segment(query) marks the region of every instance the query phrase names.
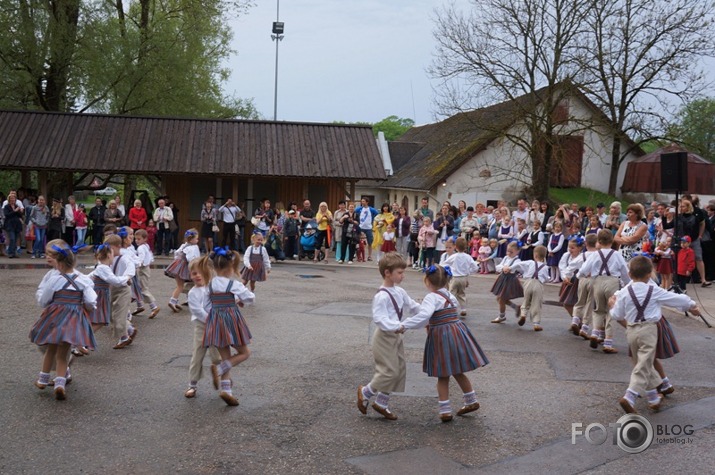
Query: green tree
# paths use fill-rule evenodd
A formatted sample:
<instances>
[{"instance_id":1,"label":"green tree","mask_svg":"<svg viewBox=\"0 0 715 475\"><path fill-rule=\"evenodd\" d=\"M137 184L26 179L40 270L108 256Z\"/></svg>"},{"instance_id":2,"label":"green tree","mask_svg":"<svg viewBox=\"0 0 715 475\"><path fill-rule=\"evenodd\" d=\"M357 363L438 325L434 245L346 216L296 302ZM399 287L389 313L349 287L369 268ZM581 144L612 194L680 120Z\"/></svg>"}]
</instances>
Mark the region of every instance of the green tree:
<instances>
[{"instance_id":1,"label":"green tree","mask_svg":"<svg viewBox=\"0 0 715 475\"><path fill-rule=\"evenodd\" d=\"M113 0L0 0L0 106L55 111L85 111L140 115L162 115L227 118L258 118L253 101L225 95L220 87L228 76L228 71L220 65L232 52L230 48L231 33L226 21L233 15L245 13L248 3L244 1L200 0Z\"/></svg>"},{"instance_id":2,"label":"green tree","mask_svg":"<svg viewBox=\"0 0 715 475\"><path fill-rule=\"evenodd\" d=\"M414 126L414 120L407 118L400 118L394 115L392 115L372 125L374 135L377 136L379 131L383 132L387 141L392 141L396 140L412 127Z\"/></svg>"},{"instance_id":3,"label":"green tree","mask_svg":"<svg viewBox=\"0 0 715 475\"><path fill-rule=\"evenodd\" d=\"M676 124L672 128L672 135L677 138L689 150L698 154L711 161L715 161L715 98L705 98L693 101L683 106L678 115Z\"/></svg>"}]
</instances>

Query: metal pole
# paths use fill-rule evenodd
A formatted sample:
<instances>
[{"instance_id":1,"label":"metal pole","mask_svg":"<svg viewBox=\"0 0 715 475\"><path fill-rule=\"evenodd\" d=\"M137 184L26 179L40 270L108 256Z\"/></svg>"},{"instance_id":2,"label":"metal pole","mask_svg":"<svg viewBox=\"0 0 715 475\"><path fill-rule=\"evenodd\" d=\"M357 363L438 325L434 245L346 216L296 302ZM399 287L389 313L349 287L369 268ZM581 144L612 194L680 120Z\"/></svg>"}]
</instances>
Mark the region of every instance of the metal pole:
<instances>
[{"instance_id":1,"label":"metal pole","mask_svg":"<svg viewBox=\"0 0 715 475\"><path fill-rule=\"evenodd\" d=\"M282 39L282 35L275 34L277 35L272 35L273 40L276 41L276 55L275 68L274 103L274 121L277 121L277 100L278 78L278 69L279 47L279 43ZM277 13L276 22L280 21L279 20L279 8L280 0L277 0Z\"/></svg>"}]
</instances>

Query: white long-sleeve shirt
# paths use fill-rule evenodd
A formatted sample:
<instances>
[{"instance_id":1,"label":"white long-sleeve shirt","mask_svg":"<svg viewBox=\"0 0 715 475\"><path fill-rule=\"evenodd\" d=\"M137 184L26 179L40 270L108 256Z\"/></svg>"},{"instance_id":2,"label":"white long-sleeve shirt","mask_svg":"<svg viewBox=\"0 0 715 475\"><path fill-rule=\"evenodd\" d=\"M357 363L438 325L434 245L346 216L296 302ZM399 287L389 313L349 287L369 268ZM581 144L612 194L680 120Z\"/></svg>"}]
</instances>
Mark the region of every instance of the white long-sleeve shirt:
<instances>
[{"instance_id":1,"label":"white long-sleeve shirt","mask_svg":"<svg viewBox=\"0 0 715 475\"><path fill-rule=\"evenodd\" d=\"M106 282L111 286L121 287L122 286L126 286L131 276L123 275L115 275L110 267L106 264L98 263L94 270L88 274L89 278L96 277Z\"/></svg>"},{"instance_id":2,"label":"white long-sleeve shirt","mask_svg":"<svg viewBox=\"0 0 715 475\"><path fill-rule=\"evenodd\" d=\"M615 293L616 298L616 302L614 306L610 311L611 316L616 320L624 320L630 323L635 323L637 317L638 311L628 289L632 288L640 306L644 304L649 288L653 289L650 300L644 311L644 318L646 322L657 322L662 316L662 305L671 307L681 311L686 311L697 304L686 295L669 292L657 286L650 283L636 282L632 282Z\"/></svg>"},{"instance_id":3,"label":"white long-sleeve shirt","mask_svg":"<svg viewBox=\"0 0 715 475\"><path fill-rule=\"evenodd\" d=\"M457 252L450 255L443 254L441 260L440 265L449 265L454 277L463 277L471 274L475 274L480 270L477 264L471 256L463 252ZM444 264L442 263L442 259L444 260Z\"/></svg>"},{"instance_id":4,"label":"white long-sleeve shirt","mask_svg":"<svg viewBox=\"0 0 715 475\"><path fill-rule=\"evenodd\" d=\"M439 293L431 292L425 296L417 312L413 316L402 322L402 326L407 329L421 328L427 325L429 320L436 311L442 309L445 305L445 298L439 294L442 294L448 298L453 306L457 307L458 303L455 297L445 289L439 289Z\"/></svg>"},{"instance_id":5,"label":"white long-sleeve shirt","mask_svg":"<svg viewBox=\"0 0 715 475\"><path fill-rule=\"evenodd\" d=\"M133 246L128 247L120 249L120 255L124 256L124 259L127 259L133 263L137 267L141 265L141 261L136 250L135 250Z\"/></svg>"},{"instance_id":6,"label":"white long-sleeve shirt","mask_svg":"<svg viewBox=\"0 0 715 475\"><path fill-rule=\"evenodd\" d=\"M568 263L565 270L560 268L560 270L562 277L570 279L581 269L585 262L588 257L597 252L594 250L592 251L586 251L579 254L576 258L572 258Z\"/></svg>"},{"instance_id":7,"label":"white long-sleeve shirt","mask_svg":"<svg viewBox=\"0 0 715 475\"><path fill-rule=\"evenodd\" d=\"M144 243L137 248L137 252L139 259L141 267L145 267L150 265L153 263L154 259L153 253L152 253L148 244Z\"/></svg>"},{"instance_id":8,"label":"white long-sleeve shirt","mask_svg":"<svg viewBox=\"0 0 715 475\"><path fill-rule=\"evenodd\" d=\"M497 274L501 273L504 266L505 267L506 266L511 267L520 262L521 262L519 258L516 256L513 257L505 256L498 265L496 265L495 269Z\"/></svg>"},{"instance_id":9,"label":"white long-sleeve shirt","mask_svg":"<svg viewBox=\"0 0 715 475\"><path fill-rule=\"evenodd\" d=\"M537 263L540 267L537 276L538 280L543 283L549 280L549 266L544 262L538 262L531 260L527 261L520 261L510 267L510 273L521 273L524 279L532 279L536 270Z\"/></svg>"},{"instance_id":10,"label":"white long-sleeve shirt","mask_svg":"<svg viewBox=\"0 0 715 475\"><path fill-rule=\"evenodd\" d=\"M608 258L607 265L610 276L619 277L626 283L630 282L627 265L624 259L620 253L611 249L601 249L588 257L581 268L578 272L578 277L596 277L602 275L608 275L605 271L601 275L600 271L604 260Z\"/></svg>"},{"instance_id":11,"label":"white long-sleeve shirt","mask_svg":"<svg viewBox=\"0 0 715 475\"><path fill-rule=\"evenodd\" d=\"M548 253L556 253L560 251L563 246L565 242L565 238L563 233L558 233L550 237L546 247ZM552 237L558 237L558 242L554 245L552 245Z\"/></svg>"},{"instance_id":12,"label":"white long-sleeve shirt","mask_svg":"<svg viewBox=\"0 0 715 475\"><path fill-rule=\"evenodd\" d=\"M182 253L186 258L187 262L191 263L191 261L200 257L200 250L197 244L191 244L183 243L178 249L174 251L175 258L179 258Z\"/></svg>"},{"instance_id":13,"label":"white long-sleeve shirt","mask_svg":"<svg viewBox=\"0 0 715 475\"><path fill-rule=\"evenodd\" d=\"M231 280L233 280L233 284L230 292L233 293L237 302L241 302L247 305L249 305L253 303L255 299L255 295L243 285L240 281L220 276L213 277L209 285L209 293L212 289L214 293L221 293L225 292Z\"/></svg>"},{"instance_id":14,"label":"white long-sleeve shirt","mask_svg":"<svg viewBox=\"0 0 715 475\"><path fill-rule=\"evenodd\" d=\"M373 298L372 307L372 317L375 324L383 331L392 332L398 330L401 324L400 319L390 298L390 294L394 298L398 308L402 311L402 318L404 319L416 313L419 308L419 304L410 297L405 290L400 287L387 287L381 286L380 289Z\"/></svg>"},{"instance_id":15,"label":"white long-sleeve shirt","mask_svg":"<svg viewBox=\"0 0 715 475\"><path fill-rule=\"evenodd\" d=\"M251 254L261 254L263 262L264 269L268 272L271 268L271 263L267 251L263 245L259 246L251 245L246 251L243 258L243 262L246 267L250 267L250 262Z\"/></svg>"},{"instance_id":16,"label":"white long-sleeve shirt","mask_svg":"<svg viewBox=\"0 0 715 475\"><path fill-rule=\"evenodd\" d=\"M200 321L206 324L206 319L211 308L211 302L209 296L209 288L206 286L199 287L195 286L188 292L188 302L191 315L191 321Z\"/></svg>"},{"instance_id":17,"label":"white long-sleeve shirt","mask_svg":"<svg viewBox=\"0 0 715 475\"><path fill-rule=\"evenodd\" d=\"M114 258L111 268L116 276L127 276L130 278L136 276L136 266L134 262L130 256L120 254Z\"/></svg>"},{"instance_id":18,"label":"white long-sleeve shirt","mask_svg":"<svg viewBox=\"0 0 715 475\"><path fill-rule=\"evenodd\" d=\"M36 294L36 298L39 305L44 308L51 303L55 292L63 289L68 282L64 275L57 270L53 269L46 273L38 287ZM85 309L93 310L96 306L97 296L93 286L93 281L87 276L73 269L68 275L74 278L77 289L71 285L67 286L69 290L82 290Z\"/></svg>"}]
</instances>

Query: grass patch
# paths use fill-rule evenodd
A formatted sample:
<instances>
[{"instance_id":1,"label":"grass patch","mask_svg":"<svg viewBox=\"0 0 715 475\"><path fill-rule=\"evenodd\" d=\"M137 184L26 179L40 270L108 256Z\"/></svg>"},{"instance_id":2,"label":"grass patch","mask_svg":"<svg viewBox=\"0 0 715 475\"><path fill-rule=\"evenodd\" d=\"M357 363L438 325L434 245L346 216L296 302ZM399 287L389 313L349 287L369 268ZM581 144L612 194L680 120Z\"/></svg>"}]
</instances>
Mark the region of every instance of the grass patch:
<instances>
[{"instance_id":1,"label":"grass patch","mask_svg":"<svg viewBox=\"0 0 715 475\"><path fill-rule=\"evenodd\" d=\"M605 204L607 209L612 201L621 201L624 210L630 203L620 198L587 188L550 188L549 192L551 200L557 203L577 203L583 206L589 205L594 207L597 203L601 202Z\"/></svg>"}]
</instances>

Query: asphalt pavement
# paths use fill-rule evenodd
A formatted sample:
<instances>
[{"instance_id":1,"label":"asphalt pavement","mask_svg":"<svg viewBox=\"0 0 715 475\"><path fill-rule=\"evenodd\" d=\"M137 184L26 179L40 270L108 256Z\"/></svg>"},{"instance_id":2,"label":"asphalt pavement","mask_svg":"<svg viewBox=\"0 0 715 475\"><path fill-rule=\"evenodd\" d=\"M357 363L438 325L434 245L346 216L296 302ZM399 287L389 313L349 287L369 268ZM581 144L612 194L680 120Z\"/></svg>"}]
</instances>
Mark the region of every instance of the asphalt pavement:
<instances>
[{"instance_id":1,"label":"asphalt pavement","mask_svg":"<svg viewBox=\"0 0 715 475\"><path fill-rule=\"evenodd\" d=\"M251 358L232 373L239 407L227 407L210 384L208 364L195 399L185 399L192 340L188 308L175 315L166 306L173 283L159 268L169 262L158 258L150 285L162 308L157 318L134 317L140 333L132 346L117 351L107 328L97 332L98 350L75 361L66 401L55 401L50 390L34 388L42 357L27 335L40 312L33 295L47 267L25 257L19 260L1 259L0 353L5 368L0 377L0 473L97 473L101 472L209 474L336 473L607 473L633 471L712 473L715 462L715 370L715 331L695 317L666 311L683 351L663 364L676 388L659 414L650 413L641 399L637 406L657 432L651 447L632 455L613 444L614 424L624 415L617 402L627 387L631 368L623 330L617 326L614 356L591 350L585 341L567 332L570 321L564 309L557 306L558 286L546 286L543 332L535 333L528 324L519 328L511 310L504 325L489 323L498 311L490 289L495 276L470 277L467 323L491 361L489 365L469 373L482 407L475 413L442 424L437 415L436 381L421 372L425 331L410 331L404 336L409 370L406 392L392 396L390 406L400 419L386 422L375 410L360 415L355 404L356 387L371 379L374 364L368 342L371 300L381 281L375 263L352 264L293 262L275 263L268 281L257 285L255 305L243 309L253 337ZM426 293L421 274L409 268L403 286L416 300ZM715 313L715 289L690 286L689 291L709 313ZM579 431L593 424L604 425L608 437L602 444L590 443ZM462 395L454 382L449 389L453 407L459 407ZM85 255L80 266L91 264Z\"/></svg>"}]
</instances>

